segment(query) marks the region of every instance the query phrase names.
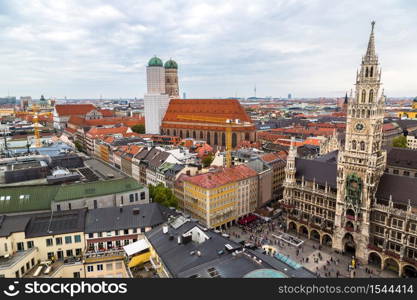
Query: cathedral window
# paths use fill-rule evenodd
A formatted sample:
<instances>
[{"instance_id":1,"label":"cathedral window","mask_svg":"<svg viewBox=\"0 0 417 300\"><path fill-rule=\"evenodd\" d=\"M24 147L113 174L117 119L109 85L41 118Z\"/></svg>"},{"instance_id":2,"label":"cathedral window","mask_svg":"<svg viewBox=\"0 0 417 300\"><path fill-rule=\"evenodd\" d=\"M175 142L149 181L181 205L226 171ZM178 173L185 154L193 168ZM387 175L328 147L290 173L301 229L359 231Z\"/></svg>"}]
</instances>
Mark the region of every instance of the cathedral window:
<instances>
[{"instance_id":1,"label":"cathedral window","mask_svg":"<svg viewBox=\"0 0 417 300\"><path fill-rule=\"evenodd\" d=\"M370 77L373 77L373 67L371 67L370 72Z\"/></svg>"},{"instance_id":2,"label":"cathedral window","mask_svg":"<svg viewBox=\"0 0 417 300\"><path fill-rule=\"evenodd\" d=\"M356 150L356 148L357 144L355 140L353 141L352 142L352 149L355 150Z\"/></svg>"},{"instance_id":3,"label":"cathedral window","mask_svg":"<svg viewBox=\"0 0 417 300\"><path fill-rule=\"evenodd\" d=\"M366 99L366 90L362 90L362 93L361 102L364 103Z\"/></svg>"},{"instance_id":4,"label":"cathedral window","mask_svg":"<svg viewBox=\"0 0 417 300\"><path fill-rule=\"evenodd\" d=\"M369 93L369 103L372 103L373 101L373 90L371 89Z\"/></svg>"},{"instance_id":5,"label":"cathedral window","mask_svg":"<svg viewBox=\"0 0 417 300\"><path fill-rule=\"evenodd\" d=\"M365 77L368 77L368 67L366 67L365 73Z\"/></svg>"},{"instance_id":6,"label":"cathedral window","mask_svg":"<svg viewBox=\"0 0 417 300\"><path fill-rule=\"evenodd\" d=\"M361 151L365 151L365 143L366 142L362 141L360 143L360 149Z\"/></svg>"},{"instance_id":7,"label":"cathedral window","mask_svg":"<svg viewBox=\"0 0 417 300\"><path fill-rule=\"evenodd\" d=\"M237 137L236 133L232 133L232 146L234 149L237 145Z\"/></svg>"}]
</instances>

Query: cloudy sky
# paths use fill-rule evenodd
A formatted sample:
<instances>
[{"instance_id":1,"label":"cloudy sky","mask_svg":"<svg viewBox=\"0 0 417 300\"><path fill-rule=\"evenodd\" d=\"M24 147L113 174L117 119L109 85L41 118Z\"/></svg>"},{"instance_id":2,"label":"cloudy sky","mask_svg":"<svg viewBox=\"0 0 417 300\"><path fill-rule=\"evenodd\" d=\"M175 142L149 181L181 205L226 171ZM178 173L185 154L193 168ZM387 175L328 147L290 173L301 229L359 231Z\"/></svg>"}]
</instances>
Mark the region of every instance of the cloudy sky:
<instances>
[{"instance_id":1,"label":"cloudy sky","mask_svg":"<svg viewBox=\"0 0 417 300\"><path fill-rule=\"evenodd\" d=\"M142 97L145 91L145 67L150 57L157 55L165 61L171 57L179 63L180 90L187 93L187 98L226 97L230 96L247 97L253 96L255 83L258 96L283 97L290 93L297 97L338 96L353 87L356 70L366 49L372 19L376 20L376 45L382 68L385 91L388 96L417 96L417 2L405 0L377 0L373 1L345 0L332 1L328 0L240 0L226 1L168 0L164 1L140 0L106 1L90 0L68 1L0 0L0 95L31 96L36 98L40 96L77 98Z\"/></svg>"}]
</instances>

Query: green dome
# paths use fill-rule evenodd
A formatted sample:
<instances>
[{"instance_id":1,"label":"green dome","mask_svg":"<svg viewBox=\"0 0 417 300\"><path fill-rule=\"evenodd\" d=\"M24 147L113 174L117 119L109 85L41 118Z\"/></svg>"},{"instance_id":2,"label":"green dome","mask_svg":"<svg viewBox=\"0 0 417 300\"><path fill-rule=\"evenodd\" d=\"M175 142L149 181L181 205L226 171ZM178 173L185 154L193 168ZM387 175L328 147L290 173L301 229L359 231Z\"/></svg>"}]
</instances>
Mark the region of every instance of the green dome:
<instances>
[{"instance_id":1,"label":"green dome","mask_svg":"<svg viewBox=\"0 0 417 300\"><path fill-rule=\"evenodd\" d=\"M149 60L148 65L149 67L158 66L162 67L163 65L163 63L161 59L155 56L153 57Z\"/></svg>"},{"instance_id":2,"label":"green dome","mask_svg":"<svg viewBox=\"0 0 417 300\"><path fill-rule=\"evenodd\" d=\"M164 67L167 69L177 69L178 67L177 63L173 60L171 59L167 61L166 60Z\"/></svg>"}]
</instances>

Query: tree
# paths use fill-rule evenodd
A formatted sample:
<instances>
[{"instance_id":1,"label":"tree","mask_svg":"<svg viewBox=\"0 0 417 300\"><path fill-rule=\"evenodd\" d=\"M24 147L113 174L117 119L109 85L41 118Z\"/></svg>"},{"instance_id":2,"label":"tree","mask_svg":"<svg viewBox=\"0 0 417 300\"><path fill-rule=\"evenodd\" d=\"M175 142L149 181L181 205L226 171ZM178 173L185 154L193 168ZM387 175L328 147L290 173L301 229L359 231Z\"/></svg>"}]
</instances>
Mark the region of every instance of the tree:
<instances>
[{"instance_id":1,"label":"tree","mask_svg":"<svg viewBox=\"0 0 417 300\"><path fill-rule=\"evenodd\" d=\"M78 151L80 152L84 152L84 149L82 145L79 141L75 141L74 144Z\"/></svg>"},{"instance_id":2,"label":"tree","mask_svg":"<svg viewBox=\"0 0 417 300\"><path fill-rule=\"evenodd\" d=\"M160 183L161 184L159 184L155 186L150 184L148 187L150 196L154 202L158 203L167 207L173 207L177 208L178 206L178 200L171 190Z\"/></svg>"},{"instance_id":3,"label":"tree","mask_svg":"<svg viewBox=\"0 0 417 300\"><path fill-rule=\"evenodd\" d=\"M131 128L133 132L140 134L145 134L145 125L143 124L138 124L131 127Z\"/></svg>"},{"instance_id":4,"label":"tree","mask_svg":"<svg viewBox=\"0 0 417 300\"><path fill-rule=\"evenodd\" d=\"M203 156L202 163L204 168L209 167L213 161L214 159L213 153L212 155L211 153L209 154L204 157Z\"/></svg>"},{"instance_id":5,"label":"tree","mask_svg":"<svg viewBox=\"0 0 417 300\"><path fill-rule=\"evenodd\" d=\"M407 148L407 140L405 136L401 135L402 136L399 136L395 138L394 138L392 143L393 147L406 148Z\"/></svg>"}]
</instances>

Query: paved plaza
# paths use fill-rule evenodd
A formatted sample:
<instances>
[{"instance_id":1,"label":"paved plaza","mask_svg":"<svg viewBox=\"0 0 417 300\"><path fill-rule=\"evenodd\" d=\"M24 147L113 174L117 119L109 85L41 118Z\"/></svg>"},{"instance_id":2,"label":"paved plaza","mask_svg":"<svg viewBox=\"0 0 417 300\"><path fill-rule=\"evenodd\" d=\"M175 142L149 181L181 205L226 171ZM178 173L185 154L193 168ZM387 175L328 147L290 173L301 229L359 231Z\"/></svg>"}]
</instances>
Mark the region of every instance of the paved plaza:
<instances>
[{"instance_id":1,"label":"paved plaza","mask_svg":"<svg viewBox=\"0 0 417 300\"><path fill-rule=\"evenodd\" d=\"M316 241L309 240L301 236L294 236L304 242L298 248L277 238L283 231L280 221L275 220L270 222L257 222L245 226L239 225L230 226L226 231L234 241L245 241L253 244L259 247L272 248L279 253L286 256L299 263L320 277L351 277L376 278L380 277L387 278L394 278L398 277L396 273L389 271L381 271L378 267L370 265L363 265L358 264L354 270L350 270L349 266L352 261L352 256L340 254L333 249L324 246L320 246Z\"/></svg>"}]
</instances>

